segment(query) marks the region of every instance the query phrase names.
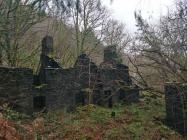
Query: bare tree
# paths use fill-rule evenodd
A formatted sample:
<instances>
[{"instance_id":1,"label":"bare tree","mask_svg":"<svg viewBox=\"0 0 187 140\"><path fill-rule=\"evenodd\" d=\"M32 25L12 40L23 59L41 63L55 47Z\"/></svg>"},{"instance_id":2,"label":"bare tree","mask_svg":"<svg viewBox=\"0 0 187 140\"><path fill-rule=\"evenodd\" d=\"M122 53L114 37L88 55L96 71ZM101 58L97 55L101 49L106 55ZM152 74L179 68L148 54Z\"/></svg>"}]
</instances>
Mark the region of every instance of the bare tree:
<instances>
[{"instance_id":1,"label":"bare tree","mask_svg":"<svg viewBox=\"0 0 187 140\"><path fill-rule=\"evenodd\" d=\"M187 31L187 14L186 1L181 0L176 3L176 11L167 14L169 15L160 18L160 24L154 25L149 24L142 18L141 14L135 13L135 17L137 21L137 25L139 28L139 32L136 37L137 39L131 48L131 50L135 53L137 57L146 60L146 61L139 62L136 66L138 65L139 70L143 68L146 69L151 69L155 71L159 75L163 82L168 81L179 81L186 82L187 80L186 74L187 72L187 37L186 39Z\"/></svg>"},{"instance_id":2,"label":"bare tree","mask_svg":"<svg viewBox=\"0 0 187 140\"><path fill-rule=\"evenodd\" d=\"M26 1L19 0L15 1L9 0L5 0L7 1L2 1L0 5L0 52L0 56L1 64L4 60L8 65L12 66L16 66L17 64L20 46L19 45L19 41L30 28L35 24L41 21L41 17L45 14L41 11L41 1L39 0L31 0L33 1L25 0Z\"/></svg>"},{"instance_id":3,"label":"bare tree","mask_svg":"<svg viewBox=\"0 0 187 140\"><path fill-rule=\"evenodd\" d=\"M127 47L131 41L131 39L130 35L126 29L125 30L125 26L124 24L119 22L119 21L113 19L109 19L107 22L106 27L103 33L104 34L103 37L103 42L107 45L117 45L118 52L124 53L125 46L126 47Z\"/></svg>"},{"instance_id":4,"label":"bare tree","mask_svg":"<svg viewBox=\"0 0 187 140\"><path fill-rule=\"evenodd\" d=\"M74 26L73 27L75 28L75 32L76 48L77 55L78 55L83 52L87 49L85 45L86 41L88 41L91 37L94 41L95 39L95 43L89 45L94 47L96 46L100 43L100 39L102 35L105 22L109 15L106 8L100 3L100 0L79 0L74 3L74 7L71 7L70 10L71 15L69 18L69 24Z\"/></svg>"}]
</instances>

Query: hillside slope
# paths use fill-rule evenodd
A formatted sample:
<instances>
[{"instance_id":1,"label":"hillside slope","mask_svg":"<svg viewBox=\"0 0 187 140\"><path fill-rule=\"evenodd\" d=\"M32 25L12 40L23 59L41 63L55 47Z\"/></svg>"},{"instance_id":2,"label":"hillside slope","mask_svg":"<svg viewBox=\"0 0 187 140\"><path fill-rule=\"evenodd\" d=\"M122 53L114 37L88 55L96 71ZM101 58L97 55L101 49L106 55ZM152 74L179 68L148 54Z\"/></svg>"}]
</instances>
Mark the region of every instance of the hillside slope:
<instances>
[{"instance_id":1,"label":"hillside slope","mask_svg":"<svg viewBox=\"0 0 187 140\"><path fill-rule=\"evenodd\" d=\"M9 110L4 110L4 118L8 119L8 121L13 122L13 126L17 131L13 133L16 137L27 140L63 140L127 140L181 140L185 139L181 135L167 127L164 123L165 113L165 107L163 98L159 98L149 93L144 93L141 97L141 101L137 104L133 104L115 105L112 109L91 105L82 107L78 107L74 113L67 113L61 110L45 113L40 113L36 114L31 118L22 115ZM0 136L2 136L2 129L0 129Z\"/></svg>"}]
</instances>

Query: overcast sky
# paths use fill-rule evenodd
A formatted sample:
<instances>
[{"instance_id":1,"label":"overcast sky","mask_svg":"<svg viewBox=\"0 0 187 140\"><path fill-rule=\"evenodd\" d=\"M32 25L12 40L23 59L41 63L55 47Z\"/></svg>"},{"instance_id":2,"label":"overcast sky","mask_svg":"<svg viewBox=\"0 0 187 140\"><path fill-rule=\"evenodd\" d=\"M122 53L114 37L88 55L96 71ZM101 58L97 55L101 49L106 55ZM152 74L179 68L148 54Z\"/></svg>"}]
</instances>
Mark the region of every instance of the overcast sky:
<instances>
[{"instance_id":1,"label":"overcast sky","mask_svg":"<svg viewBox=\"0 0 187 140\"><path fill-rule=\"evenodd\" d=\"M134 12L136 10L141 10L142 16L147 19L149 19L150 15L152 15L152 17L155 21L156 19L158 20L161 15L165 15L167 12L168 6L169 8L174 5L173 4L174 0L113 0L113 2L111 5L110 0L101 0L112 12L114 18L115 18L126 24L127 28L132 32L134 32L136 29L135 25Z\"/></svg>"}]
</instances>

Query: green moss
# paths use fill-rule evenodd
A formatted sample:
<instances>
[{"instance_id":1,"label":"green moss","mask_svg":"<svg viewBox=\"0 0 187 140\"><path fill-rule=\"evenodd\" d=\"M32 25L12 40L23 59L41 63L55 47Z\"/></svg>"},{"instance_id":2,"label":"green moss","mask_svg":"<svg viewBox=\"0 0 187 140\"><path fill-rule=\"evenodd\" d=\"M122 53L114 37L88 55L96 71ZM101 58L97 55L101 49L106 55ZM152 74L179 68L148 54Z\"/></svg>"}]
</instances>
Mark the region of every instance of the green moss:
<instances>
[{"instance_id":1,"label":"green moss","mask_svg":"<svg viewBox=\"0 0 187 140\"><path fill-rule=\"evenodd\" d=\"M47 84L42 84L34 87L37 89L41 89L47 86Z\"/></svg>"},{"instance_id":2,"label":"green moss","mask_svg":"<svg viewBox=\"0 0 187 140\"><path fill-rule=\"evenodd\" d=\"M138 140L165 139L167 140L175 138L179 140L183 140L181 136L169 128L164 124L165 114L165 109L164 98L159 98L148 92L144 92L141 97L140 102L136 104L135 103L126 105L118 104L114 105L112 109L98 106L94 105L89 105L81 107L77 107L76 112L69 114L62 110L55 111L42 114L39 115L39 117L43 117L45 120L46 129L43 137L47 137L49 134L54 133L58 135L58 139L65 139L70 140L79 139L77 140L86 139L92 139L96 138L106 140L120 140L127 139ZM111 117L111 112L115 112L115 117Z\"/></svg>"}]
</instances>

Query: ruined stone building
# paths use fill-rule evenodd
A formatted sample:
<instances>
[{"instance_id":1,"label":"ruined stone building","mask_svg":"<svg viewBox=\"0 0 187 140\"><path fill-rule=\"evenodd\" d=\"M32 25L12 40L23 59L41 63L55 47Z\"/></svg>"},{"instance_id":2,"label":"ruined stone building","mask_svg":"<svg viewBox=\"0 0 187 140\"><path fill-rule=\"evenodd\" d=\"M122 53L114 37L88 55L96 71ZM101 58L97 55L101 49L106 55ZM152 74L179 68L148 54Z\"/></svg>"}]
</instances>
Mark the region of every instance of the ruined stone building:
<instances>
[{"instance_id":1,"label":"ruined stone building","mask_svg":"<svg viewBox=\"0 0 187 140\"><path fill-rule=\"evenodd\" d=\"M173 83L166 83L165 88L165 92L166 110L166 118L167 124L175 130L179 132L180 133L187 135L187 84L179 83L175 82Z\"/></svg>"},{"instance_id":2,"label":"ruined stone building","mask_svg":"<svg viewBox=\"0 0 187 140\"><path fill-rule=\"evenodd\" d=\"M67 69L63 69L52 57L51 59L49 54L53 51L53 39L47 35L42 42L42 51L41 55L40 68L37 75L33 76L33 73L31 69L23 68L10 68L0 67L0 97L5 100L9 100L14 107L26 112L38 111L44 108L48 109L63 108L69 110L73 109L78 105L84 105L90 103L99 105L107 107L112 107L115 103L124 102L137 102L139 98L139 90L137 86L133 85L130 77L129 72L128 66L121 64L117 61L117 57L116 50L115 46L111 46L107 47L104 51L104 59L102 63L98 66L94 63L91 60L86 54L81 54L77 59L75 63L74 67Z\"/></svg>"}]
</instances>

